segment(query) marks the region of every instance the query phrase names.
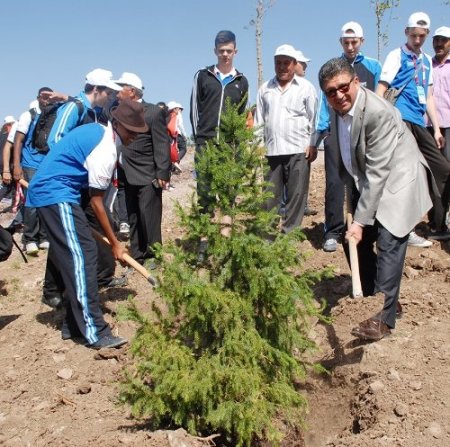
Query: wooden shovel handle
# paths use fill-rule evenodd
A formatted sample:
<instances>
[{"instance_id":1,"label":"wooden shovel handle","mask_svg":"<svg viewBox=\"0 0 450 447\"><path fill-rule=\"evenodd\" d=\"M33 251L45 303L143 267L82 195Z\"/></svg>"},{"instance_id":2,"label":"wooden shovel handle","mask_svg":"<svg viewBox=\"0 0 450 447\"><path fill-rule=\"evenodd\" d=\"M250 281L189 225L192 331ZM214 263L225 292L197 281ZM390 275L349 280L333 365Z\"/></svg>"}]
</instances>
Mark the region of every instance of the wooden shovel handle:
<instances>
[{"instance_id":1,"label":"wooden shovel handle","mask_svg":"<svg viewBox=\"0 0 450 447\"><path fill-rule=\"evenodd\" d=\"M145 268L129 255L125 253L123 258L126 263L137 271L143 276L154 286L156 285L156 281ZM108 239L104 236L95 230L96 229L91 228L94 238L110 246L111 245ZM26 188L28 188L29 185L27 181L23 179L20 179L19 182L20 185Z\"/></svg>"},{"instance_id":2,"label":"wooden shovel handle","mask_svg":"<svg viewBox=\"0 0 450 447\"><path fill-rule=\"evenodd\" d=\"M123 257L124 261L138 272L143 276L154 286L156 285L156 281L150 274L143 265L139 264L136 260L132 258L129 254L125 253ZM111 245L108 239L97 231L95 229L91 228L92 233L95 239L107 245Z\"/></svg>"},{"instance_id":3,"label":"wooden shovel handle","mask_svg":"<svg viewBox=\"0 0 450 447\"><path fill-rule=\"evenodd\" d=\"M359 263L357 249L357 245L356 240L352 237L348 238L350 259L350 263L352 283L352 294L354 298L363 296L362 291L360 276L359 267ZM347 225L349 229L353 221L353 216L349 211L347 214Z\"/></svg>"}]
</instances>

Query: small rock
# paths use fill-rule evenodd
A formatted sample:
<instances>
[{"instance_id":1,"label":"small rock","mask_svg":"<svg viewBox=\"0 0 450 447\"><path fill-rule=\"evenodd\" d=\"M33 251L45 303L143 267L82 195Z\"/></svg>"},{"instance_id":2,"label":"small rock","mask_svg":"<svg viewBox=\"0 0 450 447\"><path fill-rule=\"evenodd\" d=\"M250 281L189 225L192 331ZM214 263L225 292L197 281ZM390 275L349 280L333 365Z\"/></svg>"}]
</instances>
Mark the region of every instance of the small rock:
<instances>
[{"instance_id":1,"label":"small rock","mask_svg":"<svg viewBox=\"0 0 450 447\"><path fill-rule=\"evenodd\" d=\"M440 259L440 255L439 254L434 252L434 251L425 250L420 253L420 257L424 258L428 258L433 260L437 260Z\"/></svg>"},{"instance_id":2,"label":"small rock","mask_svg":"<svg viewBox=\"0 0 450 447\"><path fill-rule=\"evenodd\" d=\"M406 266L404 269L404 273L407 278L410 279L414 279L418 277L419 276L419 272L410 266Z\"/></svg>"},{"instance_id":3,"label":"small rock","mask_svg":"<svg viewBox=\"0 0 450 447\"><path fill-rule=\"evenodd\" d=\"M65 380L69 380L72 376L73 374L73 370L69 368L65 368L58 371L57 374L58 377Z\"/></svg>"},{"instance_id":4,"label":"small rock","mask_svg":"<svg viewBox=\"0 0 450 447\"><path fill-rule=\"evenodd\" d=\"M411 260L411 267L415 269L426 270L431 269L431 265L432 265L431 259L427 258L416 258Z\"/></svg>"},{"instance_id":5,"label":"small rock","mask_svg":"<svg viewBox=\"0 0 450 447\"><path fill-rule=\"evenodd\" d=\"M442 435L442 429L440 425L436 422L432 422L428 427L426 431L432 436L437 439L439 439Z\"/></svg>"},{"instance_id":6,"label":"small rock","mask_svg":"<svg viewBox=\"0 0 450 447\"><path fill-rule=\"evenodd\" d=\"M406 416L408 412L408 407L406 404L402 403L398 403L394 409L394 413L398 416L401 417Z\"/></svg>"},{"instance_id":7,"label":"small rock","mask_svg":"<svg viewBox=\"0 0 450 447\"><path fill-rule=\"evenodd\" d=\"M371 393L375 394L382 390L386 386L380 381L378 380L373 382L369 385L369 389Z\"/></svg>"},{"instance_id":8,"label":"small rock","mask_svg":"<svg viewBox=\"0 0 450 447\"><path fill-rule=\"evenodd\" d=\"M388 373L387 378L392 381L399 381L400 379L400 374L394 369L390 369Z\"/></svg>"},{"instance_id":9,"label":"small rock","mask_svg":"<svg viewBox=\"0 0 450 447\"><path fill-rule=\"evenodd\" d=\"M51 404L47 401L43 401L41 402L33 408L33 411L39 411L44 410L44 409L49 407L50 405Z\"/></svg>"},{"instance_id":10,"label":"small rock","mask_svg":"<svg viewBox=\"0 0 450 447\"><path fill-rule=\"evenodd\" d=\"M55 362L56 363L60 363L64 361L66 357L65 354L56 354L52 356L52 357Z\"/></svg>"},{"instance_id":11,"label":"small rock","mask_svg":"<svg viewBox=\"0 0 450 447\"><path fill-rule=\"evenodd\" d=\"M92 388L90 384L85 384L78 387L77 392L79 394L86 394L90 393Z\"/></svg>"},{"instance_id":12,"label":"small rock","mask_svg":"<svg viewBox=\"0 0 450 447\"><path fill-rule=\"evenodd\" d=\"M415 381L410 383L410 387L414 390L417 391L421 389L422 389L422 383L418 381Z\"/></svg>"}]
</instances>

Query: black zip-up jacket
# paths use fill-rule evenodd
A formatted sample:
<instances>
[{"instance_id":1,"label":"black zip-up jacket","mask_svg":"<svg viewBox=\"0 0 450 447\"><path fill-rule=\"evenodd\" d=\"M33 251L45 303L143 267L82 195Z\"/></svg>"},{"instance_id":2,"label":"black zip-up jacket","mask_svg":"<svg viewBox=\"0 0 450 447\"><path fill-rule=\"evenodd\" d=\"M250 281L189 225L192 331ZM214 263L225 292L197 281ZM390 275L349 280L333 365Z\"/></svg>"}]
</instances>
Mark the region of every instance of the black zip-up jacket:
<instances>
[{"instance_id":1,"label":"black zip-up jacket","mask_svg":"<svg viewBox=\"0 0 450 447\"><path fill-rule=\"evenodd\" d=\"M227 98L230 98L232 104L237 104L242 103L240 107L240 113L244 112L247 102L244 98L248 92L248 81L244 75L237 71L233 79L224 87L220 81L216 76L214 70L215 66L213 65L198 71L195 76L191 97L191 102L190 119L196 144L203 144L206 140L214 138L218 135L216 130L220 124L220 114L224 109Z\"/></svg>"}]
</instances>

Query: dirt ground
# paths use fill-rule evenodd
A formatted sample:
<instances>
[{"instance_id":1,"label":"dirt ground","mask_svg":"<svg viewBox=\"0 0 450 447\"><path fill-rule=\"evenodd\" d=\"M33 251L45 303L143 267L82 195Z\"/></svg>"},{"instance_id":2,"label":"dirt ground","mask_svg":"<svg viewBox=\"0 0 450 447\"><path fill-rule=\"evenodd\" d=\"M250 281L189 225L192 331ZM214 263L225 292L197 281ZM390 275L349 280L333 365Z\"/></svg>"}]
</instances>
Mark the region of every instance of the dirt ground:
<instances>
[{"instance_id":1,"label":"dirt ground","mask_svg":"<svg viewBox=\"0 0 450 447\"><path fill-rule=\"evenodd\" d=\"M308 429L303 436L290 436L285 446L330 447L359 446L450 447L450 244L436 243L429 249L409 248L401 292L404 314L391 336L376 343L368 344L357 342L350 334L351 328L379 308L380 299L350 299L351 281L341 246L335 254L321 251L324 182L323 157L321 152L313 168L310 191L310 206L318 210L318 215L304 218L304 229L308 239L301 248L312 253L307 262L309 268L335 267L335 277L315 286L316 297L326 299L333 321L332 325L314 324L311 330L321 349L314 357L330 370L329 376L310 377L301 390L309 399ZM39 446L189 446L214 444L186 437L184 432L150 432L145 422L132 419L127 408L117 404L117 382L129 360L126 347L118 350L93 351L72 342L62 340L59 331L62 315L41 303L41 290L46 254L42 252L25 264L15 249L10 259L0 265L0 445L10 447ZM145 309L157 296L147 281L135 273L129 276L129 285L121 289L101 291L101 299L106 318L112 324L114 333L131 339L134 329L131 323L116 321L116 310L131 294ZM172 180L176 189L164 193L163 238L167 240L179 236L173 204L176 199L187 205L194 183L191 172L192 151L182 162L183 173ZM6 209L0 219L4 225L13 217ZM422 222L418 231L426 227Z\"/></svg>"}]
</instances>

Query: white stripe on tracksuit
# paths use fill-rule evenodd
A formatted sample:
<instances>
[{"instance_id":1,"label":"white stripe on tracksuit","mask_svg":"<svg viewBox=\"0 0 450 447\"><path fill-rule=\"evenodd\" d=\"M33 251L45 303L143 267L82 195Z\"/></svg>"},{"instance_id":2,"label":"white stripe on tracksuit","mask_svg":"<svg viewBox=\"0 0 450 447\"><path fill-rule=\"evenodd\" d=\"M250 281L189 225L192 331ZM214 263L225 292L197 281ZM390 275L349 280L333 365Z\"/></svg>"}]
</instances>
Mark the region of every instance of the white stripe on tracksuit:
<instances>
[{"instance_id":1,"label":"white stripe on tracksuit","mask_svg":"<svg viewBox=\"0 0 450 447\"><path fill-rule=\"evenodd\" d=\"M191 109L192 123L194 135L194 137L197 131L198 121L198 111L197 104L198 100L197 98L198 82L199 70L194 77L192 93L191 100Z\"/></svg>"},{"instance_id":2,"label":"white stripe on tracksuit","mask_svg":"<svg viewBox=\"0 0 450 447\"><path fill-rule=\"evenodd\" d=\"M54 138L54 142L57 143L62 138L63 134L63 133L66 129L68 119L71 114L74 107L77 107L77 104L75 102L71 102L66 106L58 127L55 134ZM78 107L77 109L77 115L78 113Z\"/></svg>"},{"instance_id":3,"label":"white stripe on tracksuit","mask_svg":"<svg viewBox=\"0 0 450 447\"><path fill-rule=\"evenodd\" d=\"M76 293L77 301L81 304L84 318L86 325L86 337L90 344L97 342L98 338L96 327L92 318L89 312L87 295L84 259L81 246L78 240L72 213L71 205L67 203L59 203L58 205L60 212L63 228L72 257L74 265L74 274L76 282Z\"/></svg>"}]
</instances>

